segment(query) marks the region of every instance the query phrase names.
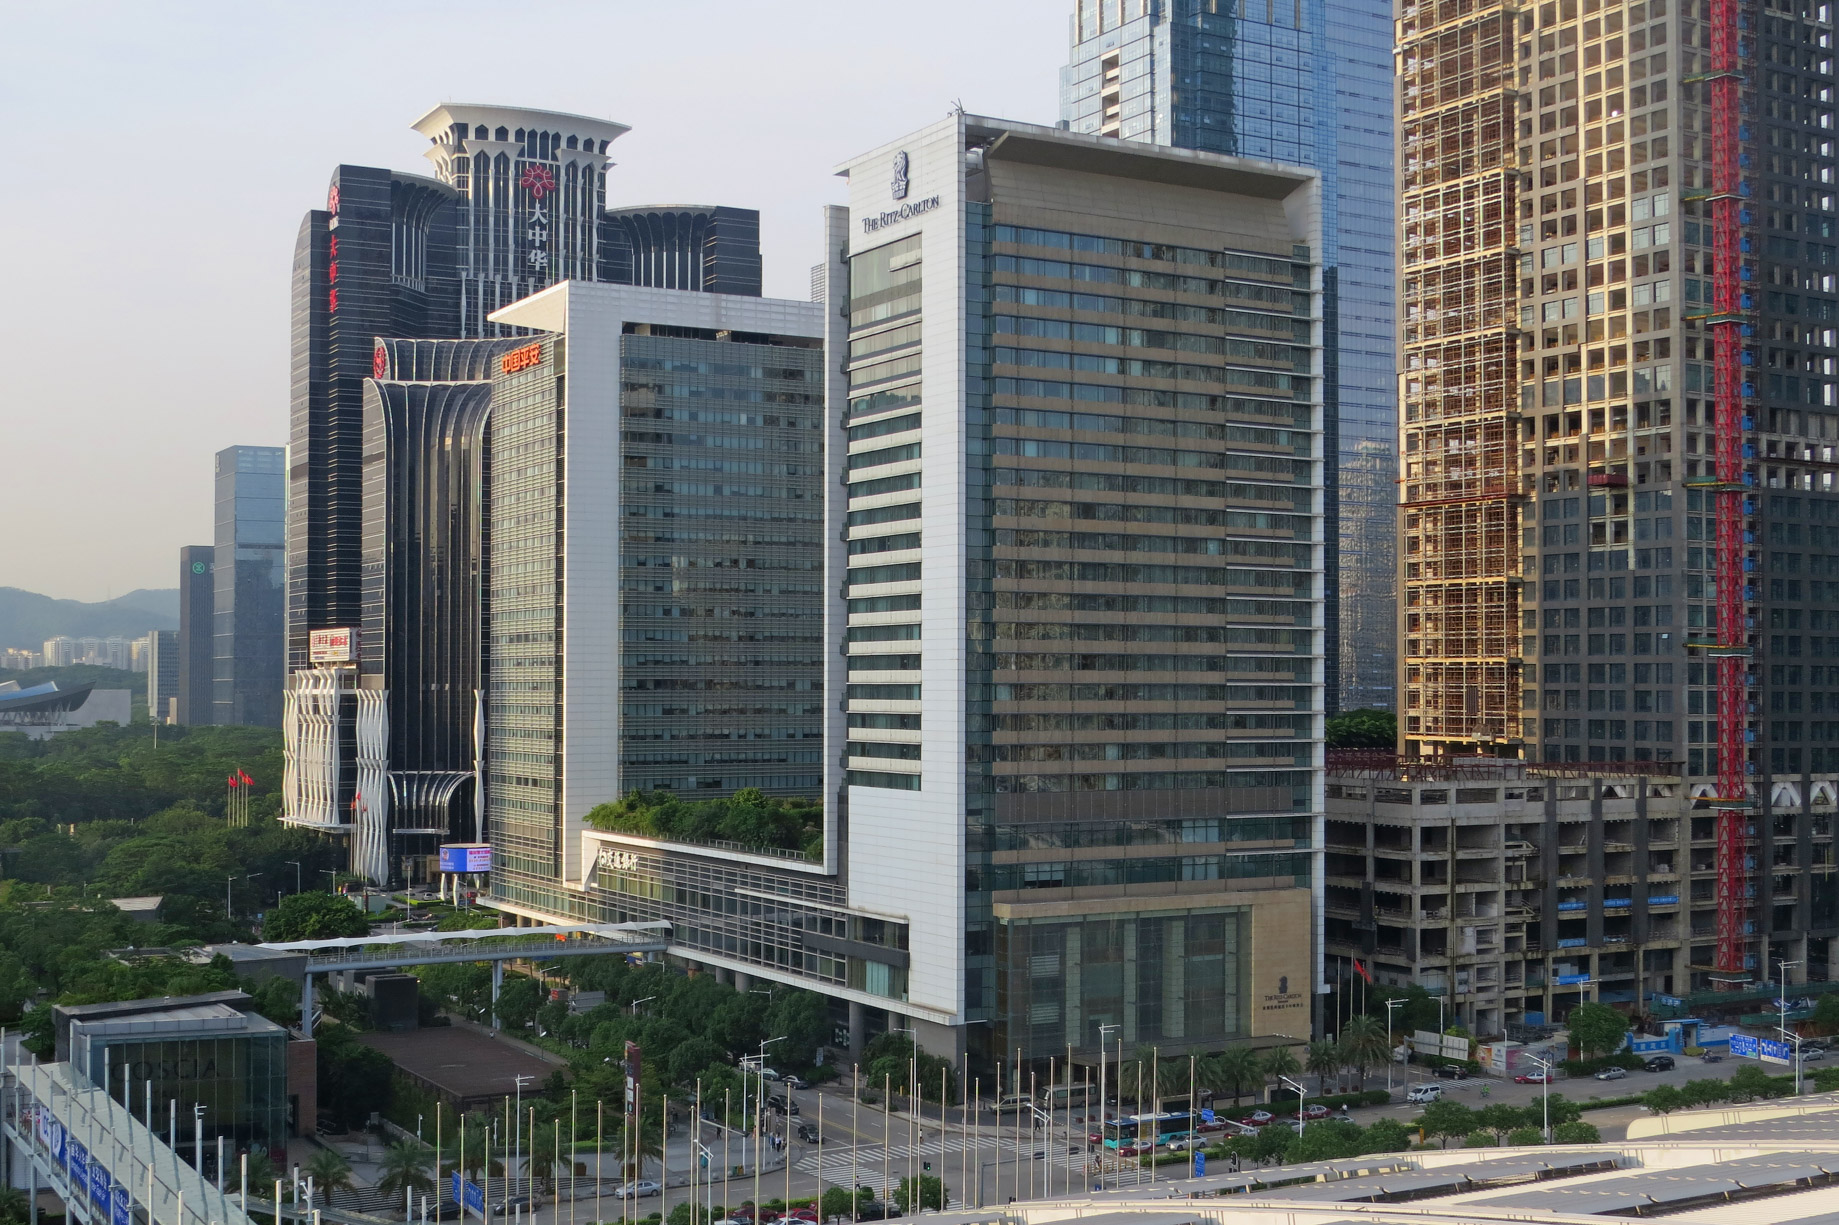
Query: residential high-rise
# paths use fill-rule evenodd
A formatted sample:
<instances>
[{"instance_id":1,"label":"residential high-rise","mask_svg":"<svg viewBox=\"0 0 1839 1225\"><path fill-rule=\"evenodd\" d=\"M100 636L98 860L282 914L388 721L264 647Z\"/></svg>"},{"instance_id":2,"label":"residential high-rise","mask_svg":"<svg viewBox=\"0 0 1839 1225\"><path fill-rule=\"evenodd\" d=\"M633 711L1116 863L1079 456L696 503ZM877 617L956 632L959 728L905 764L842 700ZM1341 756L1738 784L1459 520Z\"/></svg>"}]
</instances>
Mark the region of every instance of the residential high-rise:
<instances>
[{"instance_id":1,"label":"residential high-rise","mask_svg":"<svg viewBox=\"0 0 1839 1225\"><path fill-rule=\"evenodd\" d=\"M151 720L157 722L176 722L176 703L178 695L181 652L179 648L179 631L155 630L148 635L147 686L148 713Z\"/></svg>"},{"instance_id":2,"label":"residential high-rise","mask_svg":"<svg viewBox=\"0 0 1839 1225\"><path fill-rule=\"evenodd\" d=\"M178 635L177 723L185 725L209 725L214 719L213 679L215 670L214 631L215 580L213 546L193 545L180 549L180 623Z\"/></svg>"},{"instance_id":3,"label":"residential high-rise","mask_svg":"<svg viewBox=\"0 0 1839 1225\"><path fill-rule=\"evenodd\" d=\"M1548 763L1652 761L1680 774L1701 804L1717 906L1714 924L1694 929L1679 972L1691 989L1758 979L1779 959L1839 970L1839 897L1830 848L1832 787L1839 756L1827 605L1839 590L1839 504L1833 450L1839 423L1835 338L1831 13L1827 6L1743 1L1443 5L1426 1L1399 9L1399 168L1403 487L1401 737L1409 755L1434 756L1485 748Z\"/></svg>"},{"instance_id":4,"label":"residential high-rise","mask_svg":"<svg viewBox=\"0 0 1839 1225\"><path fill-rule=\"evenodd\" d=\"M280 727L285 672L283 656L286 464L286 449L278 447L234 446L216 454L213 620L213 723Z\"/></svg>"},{"instance_id":5,"label":"residential high-rise","mask_svg":"<svg viewBox=\"0 0 1839 1225\"><path fill-rule=\"evenodd\" d=\"M1393 312L1394 230L1392 211L1392 34L1387 7L1341 0L1076 0L1068 65L1062 72L1061 117L1071 131L1311 166L1322 174L1326 403L1331 452L1340 462L1329 465L1329 538L1342 544L1329 555L1329 700L1343 708L1393 706L1395 699L1396 368Z\"/></svg>"},{"instance_id":6,"label":"residential high-rise","mask_svg":"<svg viewBox=\"0 0 1839 1225\"><path fill-rule=\"evenodd\" d=\"M494 463L490 762L495 904L532 919L561 914L673 921L673 952L744 984L759 976L824 992L854 1045L888 1027L912 1028L927 1050L976 1057L1095 1054L1106 1035L1176 1053L1251 1035L1308 1034L1317 967L1312 942L1323 684L1323 521L1318 180L1311 172L959 115L847 163L851 208L829 212L819 306L561 286L500 313L500 321L562 334L511 354L494 390L493 449L568 434L559 460L536 446ZM581 826L587 810L638 780L694 792L785 769L795 790L818 770L791 739L764 739L753 703L795 701L822 677L824 694L794 726L824 728L822 847L750 849ZM779 475L782 440L814 457L816 337L825 339L825 480ZM699 710L721 677L734 686L779 674L755 699ZM807 562L823 542L823 642L809 629L819 586ZM624 443L598 406L623 384ZM621 472L621 483L579 490L578 467ZM748 399L785 414L750 427ZM621 603L622 619L580 616ZM708 744L713 728L747 744ZM821 492L827 531L809 515Z\"/></svg>"}]
</instances>

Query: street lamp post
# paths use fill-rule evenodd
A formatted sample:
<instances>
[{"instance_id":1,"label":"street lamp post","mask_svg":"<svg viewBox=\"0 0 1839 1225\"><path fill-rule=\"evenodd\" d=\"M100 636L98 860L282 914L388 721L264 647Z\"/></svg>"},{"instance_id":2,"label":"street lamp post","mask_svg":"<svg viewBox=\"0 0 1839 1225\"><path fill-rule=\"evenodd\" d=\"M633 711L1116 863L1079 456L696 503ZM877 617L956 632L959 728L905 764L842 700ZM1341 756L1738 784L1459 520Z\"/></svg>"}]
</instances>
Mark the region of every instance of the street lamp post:
<instances>
[{"instance_id":1,"label":"street lamp post","mask_svg":"<svg viewBox=\"0 0 1839 1225\"><path fill-rule=\"evenodd\" d=\"M302 866L300 861L285 861L283 862L296 868L296 894L302 892Z\"/></svg>"},{"instance_id":2,"label":"street lamp post","mask_svg":"<svg viewBox=\"0 0 1839 1225\"><path fill-rule=\"evenodd\" d=\"M1105 1160L1104 1130L1107 1119L1107 1097L1106 1088L1108 1061L1106 1053L1106 1041L1109 1031L1121 1029L1121 1023L1102 1024L1098 1025L1100 1065L1099 1105L1100 1123L1099 1131L1100 1143L1098 1152L1100 1185L1101 1189L1104 1181L1103 1175ZM1120 1079L1122 1070L1120 1058Z\"/></svg>"},{"instance_id":3,"label":"street lamp post","mask_svg":"<svg viewBox=\"0 0 1839 1225\"><path fill-rule=\"evenodd\" d=\"M1786 1013L1788 1009L1788 1001L1786 993L1786 973L1789 968L1801 966L1802 962L1798 960L1777 959L1778 969L1778 1030L1784 1038L1793 1042L1793 1053L1795 1084L1795 1092L1798 1097L1802 1090L1801 1076L1802 1072L1799 1035L1790 1032L1786 1022Z\"/></svg>"},{"instance_id":4,"label":"street lamp post","mask_svg":"<svg viewBox=\"0 0 1839 1225\"><path fill-rule=\"evenodd\" d=\"M1407 1002L1401 998L1390 998L1385 1001L1387 1022L1387 1050L1388 1094L1392 1089L1393 1066L1395 1059L1392 1043L1393 1021L1393 1010Z\"/></svg>"},{"instance_id":5,"label":"street lamp post","mask_svg":"<svg viewBox=\"0 0 1839 1225\"><path fill-rule=\"evenodd\" d=\"M231 886L238 876L233 874L226 878L226 919L233 918ZM241 879L253 879L264 874L258 872L241 875Z\"/></svg>"},{"instance_id":6,"label":"street lamp post","mask_svg":"<svg viewBox=\"0 0 1839 1225\"><path fill-rule=\"evenodd\" d=\"M632 1001L630 1005L631 1014L636 1015L637 1009L640 1004L652 1001L659 997L655 996L645 997Z\"/></svg>"},{"instance_id":7,"label":"street lamp post","mask_svg":"<svg viewBox=\"0 0 1839 1225\"><path fill-rule=\"evenodd\" d=\"M1282 1084L1294 1089L1298 1092L1297 1134L1301 1136L1304 1126L1304 1114L1306 1091L1305 1085L1285 1075L1280 1074L1279 1079Z\"/></svg>"},{"instance_id":8,"label":"street lamp post","mask_svg":"<svg viewBox=\"0 0 1839 1225\"><path fill-rule=\"evenodd\" d=\"M1528 1053L1525 1057L1541 1067L1543 1074L1541 1082L1542 1098L1543 1137L1545 1143L1551 1143L1551 1132L1549 1118L1549 1087L1553 1064Z\"/></svg>"}]
</instances>

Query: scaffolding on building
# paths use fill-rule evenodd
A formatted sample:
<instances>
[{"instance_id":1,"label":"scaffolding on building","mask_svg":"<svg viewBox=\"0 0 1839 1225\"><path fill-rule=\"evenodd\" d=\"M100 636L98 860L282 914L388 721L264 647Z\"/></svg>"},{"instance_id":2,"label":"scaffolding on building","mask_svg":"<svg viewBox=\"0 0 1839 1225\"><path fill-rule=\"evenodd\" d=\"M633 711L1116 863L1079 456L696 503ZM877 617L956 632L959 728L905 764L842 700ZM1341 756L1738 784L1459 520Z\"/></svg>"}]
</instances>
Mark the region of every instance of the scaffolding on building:
<instances>
[{"instance_id":1,"label":"scaffolding on building","mask_svg":"<svg viewBox=\"0 0 1839 1225\"><path fill-rule=\"evenodd\" d=\"M1744 201L1749 189L1742 177L1741 132L1740 14L1737 0L1710 0L1710 71L1695 79L1707 92L1712 159L1708 200L1713 230L1713 308L1703 319L1714 340L1715 404L1715 469L1712 479L1693 482L1712 491L1716 500L1717 637L1703 648L1714 660L1717 672L1717 794L1709 803L1718 810L1716 835L1718 916L1714 973L1717 983L1735 985L1747 981L1756 964L1749 950L1753 820L1750 697L1752 643L1749 628L1753 560L1746 546L1754 537L1752 475L1744 470L1744 434L1753 421L1743 398L1752 392L1743 375L1743 343L1751 328L1745 316L1752 304L1742 284L1749 276L1740 229L1749 221Z\"/></svg>"},{"instance_id":2,"label":"scaffolding on building","mask_svg":"<svg viewBox=\"0 0 1839 1225\"><path fill-rule=\"evenodd\" d=\"M1402 555L1401 743L1409 756L1435 758L1482 748L1515 755L1521 738L1520 536L1517 201L1520 177L1515 142L1514 46L1519 10L1514 4L1418 0L1402 4L1397 22L1399 119Z\"/></svg>"},{"instance_id":3,"label":"scaffolding on building","mask_svg":"<svg viewBox=\"0 0 1839 1225\"><path fill-rule=\"evenodd\" d=\"M1393 448L1372 440L1362 440L1355 446L1352 459L1344 462L1340 475L1340 516L1342 540L1358 542L1358 559L1342 558L1340 570L1340 681L1342 709L1367 708L1396 709L1397 658L1397 490L1398 470Z\"/></svg>"}]
</instances>

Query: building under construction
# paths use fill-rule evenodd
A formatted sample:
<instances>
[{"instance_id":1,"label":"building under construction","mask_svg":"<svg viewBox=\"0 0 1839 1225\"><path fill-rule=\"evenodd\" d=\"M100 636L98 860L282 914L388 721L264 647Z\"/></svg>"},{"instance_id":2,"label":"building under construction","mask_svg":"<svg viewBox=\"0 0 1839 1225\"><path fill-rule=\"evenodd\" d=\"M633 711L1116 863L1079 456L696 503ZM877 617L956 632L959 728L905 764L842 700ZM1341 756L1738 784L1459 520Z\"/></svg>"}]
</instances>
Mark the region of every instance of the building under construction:
<instances>
[{"instance_id":1,"label":"building under construction","mask_svg":"<svg viewBox=\"0 0 1839 1225\"><path fill-rule=\"evenodd\" d=\"M1839 975L1827 954L1838 925L1830 844L1813 831L1830 818L1839 754L1839 417L1834 342L1838 318L1832 5L1814 0L1558 0L1522 3L1406 0L1397 21L1401 404L1401 748L1408 759L1489 753L1551 764L1652 763L1674 772L1711 829L1713 930L1691 929L1679 990L1736 986L1794 961L1790 974Z\"/></svg>"}]
</instances>

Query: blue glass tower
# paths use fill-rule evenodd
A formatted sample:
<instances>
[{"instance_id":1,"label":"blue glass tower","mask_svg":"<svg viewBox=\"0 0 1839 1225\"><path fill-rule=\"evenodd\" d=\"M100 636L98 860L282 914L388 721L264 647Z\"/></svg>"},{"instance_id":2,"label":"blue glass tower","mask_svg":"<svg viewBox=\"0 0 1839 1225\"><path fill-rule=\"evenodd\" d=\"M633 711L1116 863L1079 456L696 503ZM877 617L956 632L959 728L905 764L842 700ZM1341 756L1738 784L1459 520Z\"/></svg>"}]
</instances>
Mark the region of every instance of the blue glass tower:
<instances>
[{"instance_id":1,"label":"blue glass tower","mask_svg":"<svg viewBox=\"0 0 1839 1225\"><path fill-rule=\"evenodd\" d=\"M1397 626L1395 602L1396 472L1392 34L1390 6L1351 0L1076 0L1068 66L1062 71L1062 120L1071 131L1311 166L1323 175L1326 395L1332 447L1327 465L1328 539L1341 541L1338 559L1330 549L1329 593L1339 612L1330 621L1328 693L1342 708L1394 706Z\"/></svg>"}]
</instances>

